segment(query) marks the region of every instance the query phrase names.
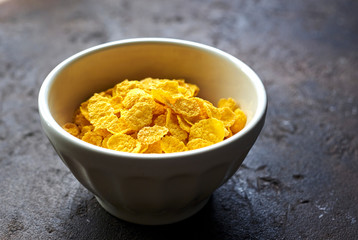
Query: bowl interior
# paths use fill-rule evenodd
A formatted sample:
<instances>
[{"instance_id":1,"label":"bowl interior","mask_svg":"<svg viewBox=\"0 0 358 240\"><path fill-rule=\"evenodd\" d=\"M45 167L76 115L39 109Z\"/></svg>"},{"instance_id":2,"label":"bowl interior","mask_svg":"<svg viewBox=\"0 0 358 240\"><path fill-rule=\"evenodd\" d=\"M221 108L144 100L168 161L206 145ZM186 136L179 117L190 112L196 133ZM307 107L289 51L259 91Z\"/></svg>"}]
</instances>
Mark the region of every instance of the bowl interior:
<instances>
[{"instance_id":1,"label":"bowl interior","mask_svg":"<svg viewBox=\"0 0 358 240\"><path fill-rule=\"evenodd\" d=\"M61 125L72 120L73 114L79 104L95 93L112 87L117 83L126 79L133 80L139 80L147 77L160 78L181 78L198 85L200 89L199 96L216 104L219 99L231 97L235 99L243 110L248 116L248 123L252 120L256 112L260 99L257 83L253 79L259 82L258 77L244 64L235 58L216 49L200 45L186 43L145 41L116 44L105 45L82 52L63 62L52 75L52 82L49 86L47 94L49 109L56 122Z\"/></svg>"}]
</instances>

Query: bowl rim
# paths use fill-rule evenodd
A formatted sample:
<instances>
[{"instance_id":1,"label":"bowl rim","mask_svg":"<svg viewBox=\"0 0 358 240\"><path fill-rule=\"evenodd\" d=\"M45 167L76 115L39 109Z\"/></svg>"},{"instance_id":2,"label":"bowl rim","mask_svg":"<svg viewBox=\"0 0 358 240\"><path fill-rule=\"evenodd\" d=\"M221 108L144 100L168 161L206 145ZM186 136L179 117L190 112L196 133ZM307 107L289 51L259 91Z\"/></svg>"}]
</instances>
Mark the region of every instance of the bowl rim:
<instances>
[{"instance_id":1,"label":"bowl rim","mask_svg":"<svg viewBox=\"0 0 358 240\"><path fill-rule=\"evenodd\" d=\"M142 159L146 160L151 159L166 159L190 156L212 151L234 142L238 139L251 132L254 128L265 115L267 107L267 97L264 85L256 73L250 67L240 60L232 55L217 48L193 41L169 38L131 38L121 40L113 41L94 46L81 51L67 58L57 65L47 76L44 80L41 86L38 97L38 106L41 119L41 123L47 125L48 128L52 128L61 138L81 148L85 148L88 150L115 157L121 157L138 160ZM121 46L137 44L170 44L199 49L224 58L232 62L245 74L246 74L253 84L257 92L258 97L257 110L250 121L242 130L231 137L220 142L203 148L183 152L169 153L155 153L147 154L122 152L101 147L88 143L72 135L63 129L57 122L52 115L48 106L49 92L57 76L68 66L80 59L97 52Z\"/></svg>"}]
</instances>

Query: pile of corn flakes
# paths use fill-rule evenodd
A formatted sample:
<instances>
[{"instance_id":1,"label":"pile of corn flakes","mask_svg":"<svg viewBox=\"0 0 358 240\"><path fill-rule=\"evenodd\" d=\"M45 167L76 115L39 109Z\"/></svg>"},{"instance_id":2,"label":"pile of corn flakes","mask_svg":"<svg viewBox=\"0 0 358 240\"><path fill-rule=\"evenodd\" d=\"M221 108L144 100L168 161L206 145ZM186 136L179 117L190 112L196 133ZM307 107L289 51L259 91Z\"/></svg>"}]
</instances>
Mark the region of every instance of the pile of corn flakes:
<instances>
[{"instance_id":1,"label":"pile of corn flakes","mask_svg":"<svg viewBox=\"0 0 358 240\"><path fill-rule=\"evenodd\" d=\"M168 153L179 152L201 148L220 142L238 132L246 125L246 116L232 98L220 99L217 107L208 101L196 97L199 91L198 85L187 83L183 80L175 80L146 78L142 80L125 80L119 83L112 88L100 93L96 93L86 101L82 103L75 113L73 123L67 123L62 127L72 135L89 143L106 148L119 151L137 153Z\"/></svg>"}]
</instances>

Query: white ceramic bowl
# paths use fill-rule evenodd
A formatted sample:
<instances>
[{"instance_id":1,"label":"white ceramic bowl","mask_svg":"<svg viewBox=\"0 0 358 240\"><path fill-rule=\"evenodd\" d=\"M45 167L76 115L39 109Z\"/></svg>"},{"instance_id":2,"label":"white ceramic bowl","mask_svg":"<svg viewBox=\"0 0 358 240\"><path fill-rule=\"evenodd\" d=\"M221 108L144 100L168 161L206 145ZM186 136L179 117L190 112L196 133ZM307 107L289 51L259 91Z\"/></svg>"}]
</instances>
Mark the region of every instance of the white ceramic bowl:
<instances>
[{"instance_id":1,"label":"white ceramic bowl","mask_svg":"<svg viewBox=\"0 0 358 240\"><path fill-rule=\"evenodd\" d=\"M157 38L142 38L117 41L93 47L76 54L59 64L46 78L39 93L39 111L44 132L63 161L82 185L94 194L103 208L113 215L130 222L152 225L172 223L187 218L201 209L214 191L229 179L236 171L243 161L259 134L264 124L267 102L264 86L257 75L246 65L236 58L218 49L197 43L181 40ZM139 154L114 151L92 145L74 137L60 127L65 123L72 120L73 113L79 104L95 93L109 88L125 79L142 79L146 77L163 78L182 78L191 83L197 84L200 88L199 96L216 103L221 98L231 97L237 100L243 110L248 116L248 122L243 130L227 140L201 149L179 153L161 154Z\"/></svg>"}]
</instances>

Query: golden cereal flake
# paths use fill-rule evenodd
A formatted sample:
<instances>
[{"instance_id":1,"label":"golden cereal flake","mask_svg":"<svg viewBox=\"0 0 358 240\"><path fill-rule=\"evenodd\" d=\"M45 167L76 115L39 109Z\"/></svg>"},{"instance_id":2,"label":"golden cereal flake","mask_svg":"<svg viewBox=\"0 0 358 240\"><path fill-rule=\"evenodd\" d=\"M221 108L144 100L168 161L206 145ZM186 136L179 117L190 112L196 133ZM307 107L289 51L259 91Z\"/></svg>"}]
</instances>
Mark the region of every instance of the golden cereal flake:
<instances>
[{"instance_id":1,"label":"golden cereal flake","mask_svg":"<svg viewBox=\"0 0 358 240\"><path fill-rule=\"evenodd\" d=\"M152 106L153 109L155 106L155 102L152 96L144 91L144 90L136 88L137 89L131 89L127 94L124 99L122 103L124 107L124 108L129 109L133 107L136 103L141 102L145 102Z\"/></svg>"},{"instance_id":2,"label":"golden cereal flake","mask_svg":"<svg viewBox=\"0 0 358 240\"><path fill-rule=\"evenodd\" d=\"M67 124L63 125L64 130L65 130L72 135L76 137L80 134L80 130L76 124L72 123L65 123Z\"/></svg>"},{"instance_id":3,"label":"golden cereal flake","mask_svg":"<svg viewBox=\"0 0 358 240\"><path fill-rule=\"evenodd\" d=\"M171 107L175 113L179 114L186 117L191 118L198 116L200 113L200 108L198 102L193 98L179 97L174 99L174 102Z\"/></svg>"},{"instance_id":4,"label":"golden cereal flake","mask_svg":"<svg viewBox=\"0 0 358 240\"><path fill-rule=\"evenodd\" d=\"M116 116L120 116L120 113L123 108L123 103L122 105L123 99L121 96L114 96L116 97L112 97L109 102L110 102L111 105L114 110L115 111L113 111Z\"/></svg>"},{"instance_id":5,"label":"golden cereal flake","mask_svg":"<svg viewBox=\"0 0 358 240\"><path fill-rule=\"evenodd\" d=\"M187 139L188 135L188 133L180 127L177 119L176 115L172 113L172 111L168 109L166 119L166 126L169 130L170 133L177 138L182 141L184 141Z\"/></svg>"},{"instance_id":6,"label":"golden cereal flake","mask_svg":"<svg viewBox=\"0 0 358 240\"><path fill-rule=\"evenodd\" d=\"M129 125L126 120L122 117L118 118L117 118L115 122L112 123L112 125L108 126L106 129L113 134L120 133L125 133L127 134L133 132L132 128Z\"/></svg>"},{"instance_id":7,"label":"golden cereal flake","mask_svg":"<svg viewBox=\"0 0 358 240\"><path fill-rule=\"evenodd\" d=\"M218 103L218 107L220 108L227 107L233 111L237 108L238 108L238 107L234 99L232 98L221 98Z\"/></svg>"},{"instance_id":8,"label":"golden cereal flake","mask_svg":"<svg viewBox=\"0 0 358 240\"><path fill-rule=\"evenodd\" d=\"M154 125L153 127L144 127L138 132L137 139L142 143L148 144L152 144L158 141L165 135L168 133L168 128L167 128L163 126Z\"/></svg>"},{"instance_id":9,"label":"golden cereal flake","mask_svg":"<svg viewBox=\"0 0 358 240\"><path fill-rule=\"evenodd\" d=\"M161 146L162 150L166 153L170 153L187 151L187 148L184 143L177 138L173 136L166 136L162 138L161 142Z\"/></svg>"},{"instance_id":10,"label":"golden cereal flake","mask_svg":"<svg viewBox=\"0 0 358 240\"><path fill-rule=\"evenodd\" d=\"M155 102L153 110L153 115L158 115L165 114L166 112L166 106L157 102Z\"/></svg>"},{"instance_id":11,"label":"golden cereal flake","mask_svg":"<svg viewBox=\"0 0 358 240\"><path fill-rule=\"evenodd\" d=\"M193 125L190 130L189 137L189 141L196 138L201 138L211 142L215 143L219 142L223 140L225 136L225 128L223 122L219 120L214 118L209 118L211 119L205 119L201 120Z\"/></svg>"},{"instance_id":12,"label":"golden cereal flake","mask_svg":"<svg viewBox=\"0 0 358 240\"><path fill-rule=\"evenodd\" d=\"M204 139L200 138L195 138L191 140L187 143L187 146L188 150L192 150L201 148L212 145L213 143L214 145L214 143Z\"/></svg>"},{"instance_id":13,"label":"golden cereal flake","mask_svg":"<svg viewBox=\"0 0 358 240\"><path fill-rule=\"evenodd\" d=\"M225 127L230 127L234 124L236 117L235 113L229 108L227 107L223 107L218 109L219 111L220 116L219 119L220 120L224 123Z\"/></svg>"},{"instance_id":14,"label":"golden cereal flake","mask_svg":"<svg viewBox=\"0 0 358 240\"><path fill-rule=\"evenodd\" d=\"M135 80L128 81L127 79L117 84L113 87L112 94L114 96L121 96L123 99L127 93L132 89L134 89L138 87L139 82Z\"/></svg>"},{"instance_id":15,"label":"golden cereal flake","mask_svg":"<svg viewBox=\"0 0 358 240\"><path fill-rule=\"evenodd\" d=\"M173 81L169 80L165 79L167 80L160 80L156 86L157 89L160 89L164 91L169 93L170 94L178 94L179 92L178 88L179 86L178 82L177 81Z\"/></svg>"},{"instance_id":16,"label":"golden cereal flake","mask_svg":"<svg viewBox=\"0 0 358 240\"><path fill-rule=\"evenodd\" d=\"M89 101L88 100L86 101L81 104L79 110L80 108L80 111L85 118L89 121L88 106Z\"/></svg>"},{"instance_id":17,"label":"golden cereal flake","mask_svg":"<svg viewBox=\"0 0 358 240\"><path fill-rule=\"evenodd\" d=\"M166 114L161 114L163 115L160 115L156 117L155 117L153 121L154 125L163 126L167 125L166 124Z\"/></svg>"},{"instance_id":18,"label":"golden cereal flake","mask_svg":"<svg viewBox=\"0 0 358 240\"><path fill-rule=\"evenodd\" d=\"M138 153L139 152L141 148L141 144L135 139L128 135L120 133L119 133L111 136L108 140L106 144L109 149L126 152Z\"/></svg>"},{"instance_id":19,"label":"golden cereal flake","mask_svg":"<svg viewBox=\"0 0 358 240\"><path fill-rule=\"evenodd\" d=\"M77 114L75 114L74 123L80 127L82 128L83 127L88 125L92 125L91 124L87 118L86 118L79 110Z\"/></svg>"},{"instance_id":20,"label":"golden cereal flake","mask_svg":"<svg viewBox=\"0 0 358 240\"><path fill-rule=\"evenodd\" d=\"M114 110L110 103L109 102L108 98L103 97L98 94L95 94L94 96L89 99L89 102L87 108L88 108L88 112L89 120L95 127L100 127L96 125L102 125L101 120L102 120L113 115L114 115Z\"/></svg>"},{"instance_id":21,"label":"golden cereal flake","mask_svg":"<svg viewBox=\"0 0 358 240\"><path fill-rule=\"evenodd\" d=\"M139 130L143 127L150 125L152 122L152 108L148 103L142 102L137 102L132 108L127 111L123 112L122 116L125 120L131 129L135 130Z\"/></svg>"},{"instance_id":22,"label":"golden cereal flake","mask_svg":"<svg viewBox=\"0 0 358 240\"><path fill-rule=\"evenodd\" d=\"M180 127L180 128L189 133L190 129L192 125L193 124L191 124L180 115L177 115L177 120Z\"/></svg>"},{"instance_id":23,"label":"golden cereal flake","mask_svg":"<svg viewBox=\"0 0 358 240\"><path fill-rule=\"evenodd\" d=\"M83 135L82 140L91 144L98 146L102 146L102 144L103 136L102 136L95 132L91 131L87 132Z\"/></svg>"},{"instance_id":24,"label":"golden cereal flake","mask_svg":"<svg viewBox=\"0 0 358 240\"><path fill-rule=\"evenodd\" d=\"M143 152L146 153L163 153L163 151L161 145L161 141L160 141L147 145L147 149Z\"/></svg>"},{"instance_id":25,"label":"golden cereal flake","mask_svg":"<svg viewBox=\"0 0 358 240\"><path fill-rule=\"evenodd\" d=\"M239 108L234 111L234 112L236 116L236 119L234 123L230 128L233 134L234 134L242 130L246 124L247 118L247 117L243 111Z\"/></svg>"},{"instance_id":26,"label":"golden cereal flake","mask_svg":"<svg viewBox=\"0 0 358 240\"><path fill-rule=\"evenodd\" d=\"M180 95L178 95L172 94L168 92L161 89L152 89L151 92L152 97L153 95L154 100L158 101L158 102L167 106L168 106L173 103L174 103L174 101L173 97L178 96Z\"/></svg>"}]
</instances>

